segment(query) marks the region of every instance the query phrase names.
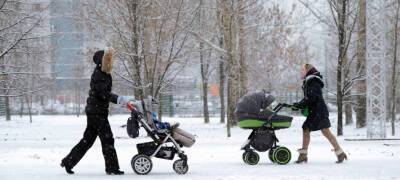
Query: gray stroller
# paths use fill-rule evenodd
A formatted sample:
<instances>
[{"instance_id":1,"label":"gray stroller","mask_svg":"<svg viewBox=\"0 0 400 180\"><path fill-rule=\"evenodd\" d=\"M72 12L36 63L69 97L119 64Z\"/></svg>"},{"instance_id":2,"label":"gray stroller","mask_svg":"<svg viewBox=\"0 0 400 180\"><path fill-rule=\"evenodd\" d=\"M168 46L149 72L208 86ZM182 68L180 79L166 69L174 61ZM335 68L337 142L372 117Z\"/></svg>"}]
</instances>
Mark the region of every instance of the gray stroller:
<instances>
[{"instance_id":1,"label":"gray stroller","mask_svg":"<svg viewBox=\"0 0 400 180\"><path fill-rule=\"evenodd\" d=\"M138 154L134 156L131 161L131 165L134 172L140 175L146 175L152 170L153 164L151 158L159 158L169 160L173 160L176 154L180 158L173 163L173 169L178 174L187 174L189 167L187 161L189 160L182 150L182 147L191 147L195 142L195 137L191 134L184 131L176 126L170 126L169 123L158 121L152 112L147 110L145 101L142 100L141 104L143 107L143 112L140 112L139 104L129 104L128 107L131 111L131 116L127 122L127 129L128 135L132 138L138 137L140 126L143 127L152 141L143 143L137 144L137 148Z\"/></svg>"}]
</instances>

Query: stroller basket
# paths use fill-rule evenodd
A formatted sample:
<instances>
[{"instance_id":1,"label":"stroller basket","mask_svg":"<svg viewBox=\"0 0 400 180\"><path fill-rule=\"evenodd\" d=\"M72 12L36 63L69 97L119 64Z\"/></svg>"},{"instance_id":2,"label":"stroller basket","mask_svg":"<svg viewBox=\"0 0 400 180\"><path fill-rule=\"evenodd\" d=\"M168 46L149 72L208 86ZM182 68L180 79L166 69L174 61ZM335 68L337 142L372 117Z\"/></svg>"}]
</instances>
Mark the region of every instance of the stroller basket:
<instances>
[{"instance_id":1,"label":"stroller basket","mask_svg":"<svg viewBox=\"0 0 400 180\"><path fill-rule=\"evenodd\" d=\"M157 145L155 142L149 142L145 143L137 144L138 153L140 154L144 154L145 155L150 156L156 151L158 146ZM175 148L171 147L168 147L162 146L155 156L158 158L160 158L172 160L177 152Z\"/></svg>"},{"instance_id":2,"label":"stroller basket","mask_svg":"<svg viewBox=\"0 0 400 180\"><path fill-rule=\"evenodd\" d=\"M137 144L137 149L139 154L143 154L149 156L150 156L154 153L157 148L157 144L154 142L146 142L148 143L143 143Z\"/></svg>"}]
</instances>

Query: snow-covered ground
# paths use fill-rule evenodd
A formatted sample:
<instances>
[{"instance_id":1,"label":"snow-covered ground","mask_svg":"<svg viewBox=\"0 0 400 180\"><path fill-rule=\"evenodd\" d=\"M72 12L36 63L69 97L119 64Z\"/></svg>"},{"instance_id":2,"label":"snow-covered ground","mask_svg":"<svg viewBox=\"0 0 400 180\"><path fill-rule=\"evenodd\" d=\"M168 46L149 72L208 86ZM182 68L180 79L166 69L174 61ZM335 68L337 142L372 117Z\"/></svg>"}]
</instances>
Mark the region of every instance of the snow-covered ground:
<instances>
[{"instance_id":1,"label":"snow-covered ground","mask_svg":"<svg viewBox=\"0 0 400 180\"><path fill-rule=\"evenodd\" d=\"M130 160L137 153L135 144L148 140L141 131L141 137L134 139L128 138L125 129L120 127L127 119L128 115L114 115L109 118L116 141L115 145L121 168L126 174L122 176L107 176L104 171L104 162L101 151L100 141L98 139L82 160L74 169L75 175L67 175L59 165L60 161L81 138L86 124L86 117L64 116L35 116L32 125L27 117L22 118L14 117L13 121L8 122L0 120L0 180L13 179L49 179L53 180L70 179L197 179L205 180L218 179L242 179L246 180L255 179L387 179L400 179L400 141L368 141L356 142L343 140L347 138L365 138L365 129L356 129L352 127L345 127L345 136L338 139L344 150L348 153L349 161L342 164L334 164L336 158L329 144L319 132L312 133L311 145L309 151L309 160L307 164L298 165L293 163L297 156L296 150L301 146L301 124L304 117L296 117L291 128L277 131L277 135L280 140L280 144L288 147L292 152L292 161L289 165L279 165L273 164L268 160L267 153L261 153L261 159L259 164L254 166L245 165L242 161L240 147L251 131L238 128L232 128L232 138L226 138L226 127L218 123L219 119L212 119L212 124L203 124L201 118L164 118L168 121L180 121L183 129L198 136L196 144L191 148L184 149L188 156L190 169L186 175L176 175L172 168L172 161L156 159L153 160L153 170L149 175L143 176L136 175L130 167ZM333 126L332 131L337 130Z\"/></svg>"}]
</instances>

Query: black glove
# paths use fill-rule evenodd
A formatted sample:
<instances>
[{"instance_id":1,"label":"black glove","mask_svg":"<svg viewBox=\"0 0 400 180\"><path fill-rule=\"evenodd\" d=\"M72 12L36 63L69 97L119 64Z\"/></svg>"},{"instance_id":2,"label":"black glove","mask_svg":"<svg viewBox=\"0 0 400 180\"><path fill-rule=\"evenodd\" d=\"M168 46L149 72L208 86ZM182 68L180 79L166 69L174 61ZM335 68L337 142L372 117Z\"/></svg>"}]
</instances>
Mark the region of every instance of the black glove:
<instances>
[{"instance_id":1,"label":"black glove","mask_svg":"<svg viewBox=\"0 0 400 180\"><path fill-rule=\"evenodd\" d=\"M296 108L299 108L300 106L300 104L296 102L295 104L294 102L292 106Z\"/></svg>"},{"instance_id":2,"label":"black glove","mask_svg":"<svg viewBox=\"0 0 400 180\"><path fill-rule=\"evenodd\" d=\"M297 111L301 109L301 105L298 103L293 103L292 107L291 107L293 111Z\"/></svg>"}]
</instances>

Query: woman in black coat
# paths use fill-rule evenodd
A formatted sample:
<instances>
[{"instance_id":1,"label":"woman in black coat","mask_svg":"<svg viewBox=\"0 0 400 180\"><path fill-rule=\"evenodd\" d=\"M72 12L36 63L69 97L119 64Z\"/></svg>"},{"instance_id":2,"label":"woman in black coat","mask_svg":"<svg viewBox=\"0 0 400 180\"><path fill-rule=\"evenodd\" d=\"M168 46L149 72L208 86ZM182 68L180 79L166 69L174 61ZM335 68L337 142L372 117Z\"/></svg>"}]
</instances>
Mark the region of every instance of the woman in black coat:
<instances>
[{"instance_id":1,"label":"woman in black coat","mask_svg":"<svg viewBox=\"0 0 400 180\"><path fill-rule=\"evenodd\" d=\"M89 96L87 99L87 104L85 109L87 117L87 125L83 137L80 141L62 161L61 164L65 169L68 174L74 174L72 169L82 158L94 143L98 135L101 142L103 155L105 160L105 170L108 175L121 175L125 173L119 170L119 165L117 155L114 146L114 138L108 121L109 105L110 102L125 105L130 100L124 96L119 96L111 92L112 86L112 79L111 75L112 67L112 58L114 50L112 48L106 51L101 50L96 52L93 57L93 60L96 66L91 77Z\"/></svg>"},{"instance_id":2,"label":"woman in black coat","mask_svg":"<svg viewBox=\"0 0 400 180\"><path fill-rule=\"evenodd\" d=\"M338 159L337 163L342 163L346 159L347 161L347 156L341 148L337 141L336 137L332 134L329 128L331 127L328 109L323 97L322 93L322 89L324 85L322 77L315 67L310 64L305 64L302 68L301 74L303 81L303 86L304 98L298 103L293 104L296 108L303 109L308 108L309 112L307 117L302 127L303 129L303 141L302 148L298 150L300 154L298 159L296 163L308 162L307 154L310 141L310 131L316 131L321 130L322 134L326 137L333 147Z\"/></svg>"}]
</instances>

